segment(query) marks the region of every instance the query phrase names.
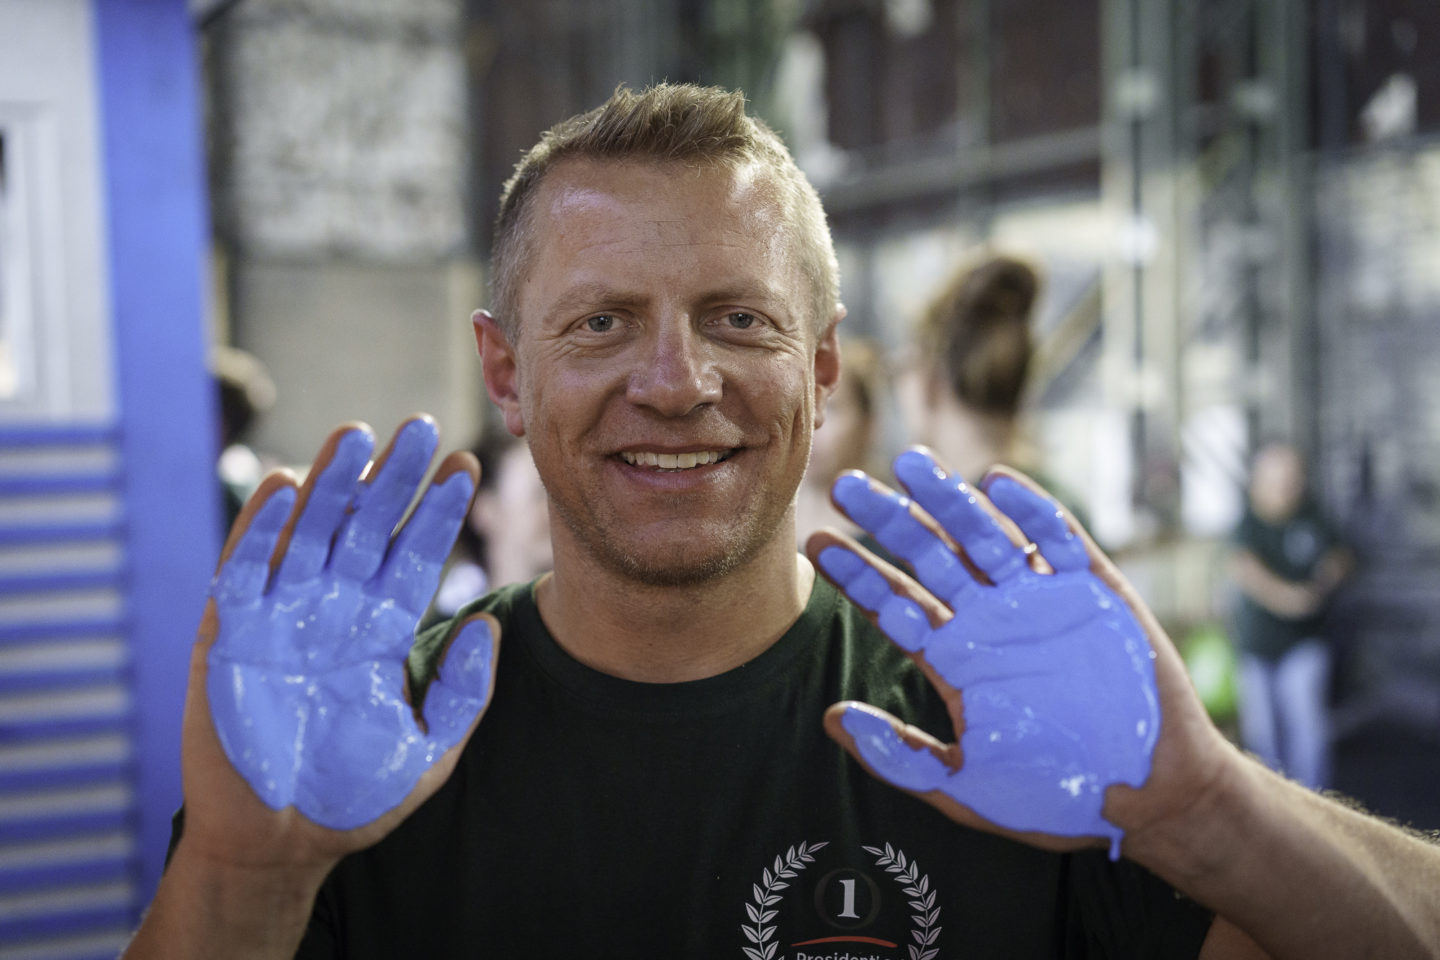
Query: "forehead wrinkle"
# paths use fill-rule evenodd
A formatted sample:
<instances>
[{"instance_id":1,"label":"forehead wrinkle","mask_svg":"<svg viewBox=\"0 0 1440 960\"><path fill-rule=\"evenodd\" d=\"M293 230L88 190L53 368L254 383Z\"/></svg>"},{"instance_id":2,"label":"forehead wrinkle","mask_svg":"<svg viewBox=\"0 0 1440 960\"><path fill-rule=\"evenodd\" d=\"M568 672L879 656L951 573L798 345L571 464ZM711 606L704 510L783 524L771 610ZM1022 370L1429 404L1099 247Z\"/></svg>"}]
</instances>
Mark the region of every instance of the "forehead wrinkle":
<instances>
[{"instance_id":1,"label":"forehead wrinkle","mask_svg":"<svg viewBox=\"0 0 1440 960\"><path fill-rule=\"evenodd\" d=\"M690 220L686 218L672 218L668 219L654 219L647 221L653 229L654 240L663 246L674 247L708 246L725 248L736 247L738 243L727 240L719 240L711 236L693 237L690 228ZM727 229L726 235L735 231Z\"/></svg>"}]
</instances>

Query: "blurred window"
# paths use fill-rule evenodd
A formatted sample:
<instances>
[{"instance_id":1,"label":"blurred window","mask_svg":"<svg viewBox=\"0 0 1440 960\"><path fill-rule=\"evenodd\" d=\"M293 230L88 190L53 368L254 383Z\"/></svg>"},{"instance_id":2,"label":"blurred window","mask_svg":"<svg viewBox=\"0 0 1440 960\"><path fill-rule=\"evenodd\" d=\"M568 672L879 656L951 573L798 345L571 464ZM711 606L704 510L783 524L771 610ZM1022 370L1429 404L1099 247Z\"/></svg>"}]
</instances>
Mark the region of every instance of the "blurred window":
<instances>
[{"instance_id":1,"label":"blurred window","mask_svg":"<svg viewBox=\"0 0 1440 960\"><path fill-rule=\"evenodd\" d=\"M1100 119L1100 0L821 0L806 18L805 24L820 40L826 52L826 90L830 140L840 148L865 151L880 147L932 143L948 147L1007 142L1063 131L1095 127Z\"/></svg>"},{"instance_id":2,"label":"blurred window","mask_svg":"<svg viewBox=\"0 0 1440 960\"><path fill-rule=\"evenodd\" d=\"M1006 0L990 3L991 69L990 142L998 143L1095 126L1100 121L1100 0Z\"/></svg>"}]
</instances>

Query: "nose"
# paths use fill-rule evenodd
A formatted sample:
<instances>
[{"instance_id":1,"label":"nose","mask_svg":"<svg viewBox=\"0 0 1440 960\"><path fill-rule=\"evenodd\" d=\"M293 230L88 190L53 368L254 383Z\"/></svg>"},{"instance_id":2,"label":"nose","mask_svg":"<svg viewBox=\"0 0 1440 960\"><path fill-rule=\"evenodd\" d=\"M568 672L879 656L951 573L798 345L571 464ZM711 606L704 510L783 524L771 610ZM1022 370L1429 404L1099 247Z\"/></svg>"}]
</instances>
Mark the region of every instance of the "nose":
<instances>
[{"instance_id":1,"label":"nose","mask_svg":"<svg viewBox=\"0 0 1440 960\"><path fill-rule=\"evenodd\" d=\"M633 403L649 407L667 416L677 417L684 416L699 407L719 402L722 391L722 378L716 364L712 346L687 318L668 318L650 327L650 349L642 352L642 360L629 378L626 397Z\"/></svg>"}]
</instances>

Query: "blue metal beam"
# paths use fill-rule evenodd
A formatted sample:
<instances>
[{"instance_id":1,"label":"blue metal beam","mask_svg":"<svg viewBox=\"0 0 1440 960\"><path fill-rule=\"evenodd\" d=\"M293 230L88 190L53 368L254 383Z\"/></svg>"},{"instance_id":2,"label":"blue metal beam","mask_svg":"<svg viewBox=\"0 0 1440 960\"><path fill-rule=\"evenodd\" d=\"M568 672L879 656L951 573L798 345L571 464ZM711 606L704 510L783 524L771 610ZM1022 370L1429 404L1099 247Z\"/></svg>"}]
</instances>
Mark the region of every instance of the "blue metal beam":
<instances>
[{"instance_id":1,"label":"blue metal beam","mask_svg":"<svg viewBox=\"0 0 1440 960\"><path fill-rule=\"evenodd\" d=\"M110 271L127 540L127 617L133 649L140 897L147 903L158 881L174 808L181 802L179 730L190 646L219 544L218 497L214 480L215 436L214 392L205 370L204 283L208 239L196 40L184 0L94 0Z\"/></svg>"}]
</instances>

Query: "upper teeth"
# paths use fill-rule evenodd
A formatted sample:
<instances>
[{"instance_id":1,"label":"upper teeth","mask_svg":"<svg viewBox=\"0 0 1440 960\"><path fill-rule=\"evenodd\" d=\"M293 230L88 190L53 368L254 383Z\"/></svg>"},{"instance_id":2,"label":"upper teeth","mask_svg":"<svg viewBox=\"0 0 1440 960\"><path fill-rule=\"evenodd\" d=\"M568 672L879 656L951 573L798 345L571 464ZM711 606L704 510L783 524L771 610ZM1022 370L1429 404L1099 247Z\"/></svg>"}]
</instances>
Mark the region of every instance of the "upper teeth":
<instances>
[{"instance_id":1,"label":"upper teeth","mask_svg":"<svg viewBox=\"0 0 1440 960\"><path fill-rule=\"evenodd\" d=\"M644 452L622 452L621 457L630 465L657 467L663 469L686 469L701 465L718 462L724 457L724 451L709 451L694 453L666 454L667 453Z\"/></svg>"}]
</instances>

